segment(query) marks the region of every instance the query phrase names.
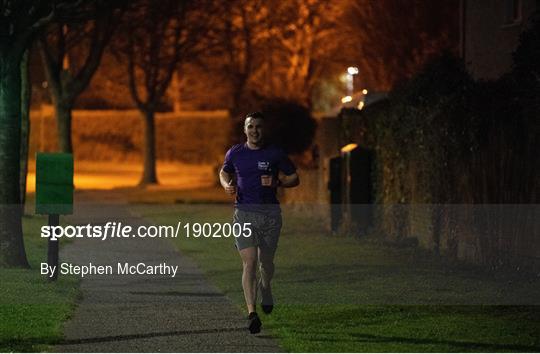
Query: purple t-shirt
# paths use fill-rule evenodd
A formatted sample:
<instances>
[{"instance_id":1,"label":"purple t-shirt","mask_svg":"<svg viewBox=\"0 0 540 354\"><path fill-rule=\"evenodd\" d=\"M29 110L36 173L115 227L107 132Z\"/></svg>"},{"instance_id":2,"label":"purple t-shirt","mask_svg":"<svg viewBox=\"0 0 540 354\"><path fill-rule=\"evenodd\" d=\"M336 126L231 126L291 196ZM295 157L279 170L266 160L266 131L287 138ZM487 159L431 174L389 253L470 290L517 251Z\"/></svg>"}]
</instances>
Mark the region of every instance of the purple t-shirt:
<instances>
[{"instance_id":1,"label":"purple t-shirt","mask_svg":"<svg viewBox=\"0 0 540 354\"><path fill-rule=\"evenodd\" d=\"M261 175L271 175L276 179L280 170L286 175L290 175L296 172L296 168L285 152L279 147L272 145L267 145L256 150L250 149L246 143L235 145L228 150L225 156L225 160L223 166L223 170L228 173L236 175L237 181L236 207L242 209L256 209L257 205L268 204L273 205L273 209L279 210L279 203L276 197L276 187L261 186Z\"/></svg>"}]
</instances>

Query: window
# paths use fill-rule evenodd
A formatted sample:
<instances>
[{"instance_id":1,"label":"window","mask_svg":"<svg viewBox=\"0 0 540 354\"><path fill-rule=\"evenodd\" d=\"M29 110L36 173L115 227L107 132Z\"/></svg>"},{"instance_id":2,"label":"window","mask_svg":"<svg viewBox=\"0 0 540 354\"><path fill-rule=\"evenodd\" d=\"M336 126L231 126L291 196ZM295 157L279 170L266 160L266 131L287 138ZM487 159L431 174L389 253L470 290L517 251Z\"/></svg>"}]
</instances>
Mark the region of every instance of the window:
<instances>
[{"instance_id":1,"label":"window","mask_svg":"<svg viewBox=\"0 0 540 354\"><path fill-rule=\"evenodd\" d=\"M522 18L522 0L505 0L505 13L504 24L512 24L520 22Z\"/></svg>"}]
</instances>

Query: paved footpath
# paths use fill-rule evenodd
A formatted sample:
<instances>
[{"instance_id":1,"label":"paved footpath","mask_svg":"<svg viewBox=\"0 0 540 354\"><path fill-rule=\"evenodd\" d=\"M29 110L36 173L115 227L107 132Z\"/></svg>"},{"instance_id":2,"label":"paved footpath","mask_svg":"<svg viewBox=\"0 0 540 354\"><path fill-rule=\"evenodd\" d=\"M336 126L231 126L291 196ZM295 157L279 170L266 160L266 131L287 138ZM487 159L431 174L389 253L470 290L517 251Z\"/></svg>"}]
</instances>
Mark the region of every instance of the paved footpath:
<instances>
[{"instance_id":1,"label":"paved footpath","mask_svg":"<svg viewBox=\"0 0 540 354\"><path fill-rule=\"evenodd\" d=\"M194 263L180 254L168 240L139 238L98 240L98 239L77 239L62 249L60 261L83 265L90 263L102 265L112 265L115 273L117 262L144 263L154 265L164 262L180 266L175 278L165 275L97 275L84 277L81 283L82 296L72 317L65 325L64 334L65 340L52 350L59 352L276 352L282 351L266 332L253 336L247 331L245 315L221 293L207 281ZM144 220L131 215L119 196L109 193L109 202L81 207L69 220L72 224L103 224L108 221L117 221L134 226L146 224ZM86 192L76 195L77 206L104 194Z\"/></svg>"}]
</instances>

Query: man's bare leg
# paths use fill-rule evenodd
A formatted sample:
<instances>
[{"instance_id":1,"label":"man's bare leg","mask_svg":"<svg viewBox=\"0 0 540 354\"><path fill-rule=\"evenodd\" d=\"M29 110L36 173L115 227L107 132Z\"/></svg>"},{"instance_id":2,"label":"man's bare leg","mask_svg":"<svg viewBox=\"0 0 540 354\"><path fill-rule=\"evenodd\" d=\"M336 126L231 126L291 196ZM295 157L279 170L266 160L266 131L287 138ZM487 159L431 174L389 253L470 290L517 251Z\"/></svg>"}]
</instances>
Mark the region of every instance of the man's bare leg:
<instances>
[{"instance_id":1,"label":"man's bare leg","mask_svg":"<svg viewBox=\"0 0 540 354\"><path fill-rule=\"evenodd\" d=\"M274 260L275 250L270 250L258 248L258 253L260 264L260 283L262 302L262 308L265 313L271 313L273 309L273 299L271 291L271 281L273 277L274 273Z\"/></svg>"},{"instance_id":2,"label":"man's bare leg","mask_svg":"<svg viewBox=\"0 0 540 354\"><path fill-rule=\"evenodd\" d=\"M248 313L255 312L256 305L257 281L256 277L257 261L257 254L256 247L249 247L239 251L242 261L243 265L242 284L245 299L247 307Z\"/></svg>"},{"instance_id":3,"label":"man's bare leg","mask_svg":"<svg viewBox=\"0 0 540 354\"><path fill-rule=\"evenodd\" d=\"M248 329L253 334L260 332L262 324L256 312L257 281L256 275L257 265L257 249L254 247L249 247L239 251L243 264L242 284L247 307L248 313Z\"/></svg>"}]
</instances>

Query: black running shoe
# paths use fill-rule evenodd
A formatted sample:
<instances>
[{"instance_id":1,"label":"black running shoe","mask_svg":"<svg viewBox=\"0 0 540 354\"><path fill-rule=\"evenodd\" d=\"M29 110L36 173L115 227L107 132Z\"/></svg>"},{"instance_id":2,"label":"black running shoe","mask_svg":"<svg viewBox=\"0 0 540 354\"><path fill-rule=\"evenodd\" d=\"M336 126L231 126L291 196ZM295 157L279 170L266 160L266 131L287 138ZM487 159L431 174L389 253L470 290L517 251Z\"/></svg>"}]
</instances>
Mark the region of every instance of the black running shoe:
<instances>
[{"instance_id":1,"label":"black running shoe","mask_svg":"<svg viewBox=\"0 0 540 354\"><path fill-rule=\"evenodd\" d=\"M271 314L273 310L273 305L261 305L262 311L266 314Z\"/></svg>"},{"instance_id":2,"label":"black running shoe","mask_svg":"<svg viewBox=\"0 0 540 354\"><path fill-rule=\"evenodd\" d=\"M248 328L251 334L255 334L260 332L261 330L262 323L257 313L255 312L251 312L248 317Z\"/></svg>"},{"instance_id":3,"label":"black running shoe","mask_svg":"<svg viewBox=\"0 0 540 354\"><path fill-rule=\"evenodd\" d=\"M261 295L261 307L264 313L266 314L270 314L273 310L273 298L271 290L269 288L267 289L263 288L261 280L258 285L259 285L259 291Z\"/></svg>"}]
</instances>

